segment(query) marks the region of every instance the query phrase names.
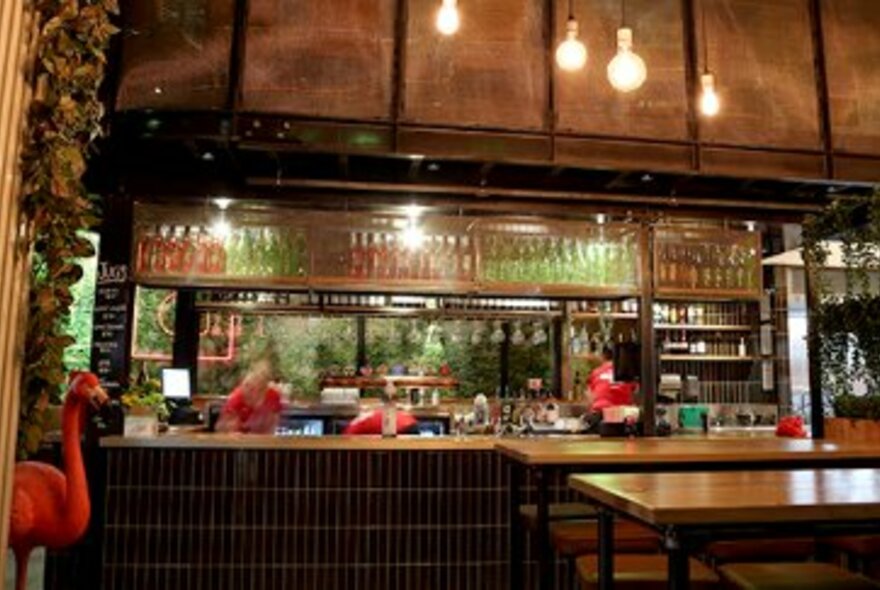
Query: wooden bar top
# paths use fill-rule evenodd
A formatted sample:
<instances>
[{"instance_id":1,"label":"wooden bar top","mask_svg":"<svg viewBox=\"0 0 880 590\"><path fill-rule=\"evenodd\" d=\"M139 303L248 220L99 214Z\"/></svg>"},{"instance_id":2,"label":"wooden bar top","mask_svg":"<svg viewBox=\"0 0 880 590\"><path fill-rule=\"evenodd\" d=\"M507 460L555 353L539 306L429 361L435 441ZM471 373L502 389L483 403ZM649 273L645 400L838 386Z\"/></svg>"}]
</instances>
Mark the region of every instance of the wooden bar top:
<instances>
[{"instance_id":1,"label":"wooden bar top","mask_svg":"<svg viewBox=\"0 0 880 590\"><path fill-rule=\"evenodd\" d=\"M569 477L570 486L584 495L616 510L657 526L680 525L726 524L730 525L752 523L866 521L880 519L880 469L861 469L850 469L666 473L573 475Z\"/></svg>"},{"instance_id":2,"label":"wooden bar top","mask_svg":"<svg viewBox=\"0 0 880 590\"><path fill-rule=\"evenodd\" d=\"M589 466L692 463L698 462L713 463L796 461L802 460L831 462L842 459L880 459L880 447L874 446L835 443L818 440L767 438L742 439L728 438L702 438L600 440L582 441L563 439L540 440L530 439L504 440L498 441L495 448L504 455L520 463L531 465Z\"/></svg>"},{"instance_id":3,"label":"wooden bar top","mask_svg":"<svg viewBox=\"0 0 880 590\"><path fill-rule=\"evenodd\" d=\"M250 434L173 431L156 437L144 438L109 436L101 439L101 446L106 448L237 449L266 450L334 450L357 451L457 451L492 450L498 438L486 436L440 436L436 437L402 436L387 439L380 436L279 436Z\"/></svg>"}]
</instances>

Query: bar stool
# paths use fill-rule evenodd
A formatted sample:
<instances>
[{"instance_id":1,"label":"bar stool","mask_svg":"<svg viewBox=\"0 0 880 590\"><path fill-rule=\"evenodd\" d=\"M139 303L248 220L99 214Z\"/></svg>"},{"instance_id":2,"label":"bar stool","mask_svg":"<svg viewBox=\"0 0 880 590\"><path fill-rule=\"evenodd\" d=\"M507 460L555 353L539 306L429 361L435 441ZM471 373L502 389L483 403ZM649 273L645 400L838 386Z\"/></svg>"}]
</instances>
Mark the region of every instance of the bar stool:
<instances>
[{"instance_id":1,"label":"bar stool","mask_svg":"<svg viewBox=\"0 0 880 590\"><path fill-rule=\"evenodd\" d=\"M803 538L775 539L761 539L726 541L716 541L708 544L705 549L706 556L711 564L715 566L731 563L742 562L763 562L806 561L813 557L816 552L816 543L813 538Z\"/></svg>"},{"instance_id":2,"label":"bar stool","mask_svg":"<svg viewBox=\"0 0 880 590\"><path fill-rule=\"evenodd\" d=\"M852 570L861 573L867 573L869 561L880 560L880 535L855 535L849 536L830 537L822 540L822 544L830 550L842 553L846 556L846 565Z\"/></svg>"},{"instance_id":3,"label":"bar stool","mask_svg":"<svg viewBox=\"0 0 880 590\"><path fill-rule=\"evenodd\" d=\"M743 563L724 565L718 570L727 587L743 590L772 590L785 589L808 590L866 590L880 588L880 586L864 577L830 564L813 562L803 563Z\"/></svg>"},{"instance_id":4,"label":"bar stool","mask_svg":"<svg viewBox=\"0 0 880 590\"><path fill-rule=\"evenodd\" d=\"M668 558L661 554L644 555L640 554L624 554L614 556L614 590L665 590L668 586ZM698 560L691 558L689 562L690 572L690 590L699 590L716 588L719 582L718 576L709 568ZM577 558L576 562L578 577L582 590L590 590L598 588L598 556L588 555Z\"/></svg>"},{"instance_id":5,"label":"bar stool","mask_svg":"<svg viewBox=\"0 0 880 590\"><path fill-rule=\"evenodd\" d=\"M598 552L598 525L596 521L578 520L550 522L550 535L552 544L559 555L568 558L573 558L588 554L594 554ZM655 553L660 551L660 538L657 533L650 529L633 522L621 519L616 519L614 525L614 547L615 553Z\"/></svg>"},{"instance_id":6,"label":"bar stool","mask_svg":"<svg viewBox=\"0 0 880 590\"><path fill-rule=\"evenodd\" d=\"M584 503L570 502L572 503L555 503L548 506L549 521L596 518L596 510L591 506ZM530 530L535 530L537 527L537 505L533 504L519 505L519 513L526 527Z\"/></svg>"}]
</instances>

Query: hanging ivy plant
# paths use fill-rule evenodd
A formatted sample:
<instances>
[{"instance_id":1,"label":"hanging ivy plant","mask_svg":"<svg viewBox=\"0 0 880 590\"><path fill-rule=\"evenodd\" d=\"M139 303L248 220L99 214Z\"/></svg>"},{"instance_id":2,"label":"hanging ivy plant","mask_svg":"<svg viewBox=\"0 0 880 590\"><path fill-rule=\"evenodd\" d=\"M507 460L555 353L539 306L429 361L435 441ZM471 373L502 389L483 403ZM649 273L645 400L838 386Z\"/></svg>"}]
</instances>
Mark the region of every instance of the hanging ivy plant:
<instances>
[{"instance_id":1,"label":"hanging ivy plant","mask_svg":"<svg viewBox=\"0 0 880 590\"><path fill-rule=\"evenodd\" d=\"M22 155L23 192L22 209L27 221L31 260L31 268L18 445L20 457L35 452L42 438L45 409L49 403L58 402L66 379L63 362L64 351L74 341L62 328L73 301L71 288L84 274L76 259L93 255L93 246L79 231L94 227L98 220L95 205L89 198L82 181L89 149L101 131L100 124L104 109L98 93L106 69L106 54L111 36L118 31L109 18L118 12L116 0L41 0L34 7L41 18L34 73L36 81L34 100L28 114L28 131Z\"/></svg>"},{"instance_id":2,"label":"hanging ivy plant","mask_svg":"<svg viewBox=\"0 0 880 590\"><path fill-rule=\"evenodd\" d=\"M880 418L880 292L872 280L880 271L880 190L863 198L849 198L836 201L819 215L809 217L804 223L804 260L814 304L811 317L811 330L817 338L823 392L831 395L833 410L838 417L861 417ZM831 285L828 271L824 270L829 260L828 239L840 242L843 285ZM865 382L868 394L863 397L852 395L855 382Z\"/></svg>"}]
</instances>

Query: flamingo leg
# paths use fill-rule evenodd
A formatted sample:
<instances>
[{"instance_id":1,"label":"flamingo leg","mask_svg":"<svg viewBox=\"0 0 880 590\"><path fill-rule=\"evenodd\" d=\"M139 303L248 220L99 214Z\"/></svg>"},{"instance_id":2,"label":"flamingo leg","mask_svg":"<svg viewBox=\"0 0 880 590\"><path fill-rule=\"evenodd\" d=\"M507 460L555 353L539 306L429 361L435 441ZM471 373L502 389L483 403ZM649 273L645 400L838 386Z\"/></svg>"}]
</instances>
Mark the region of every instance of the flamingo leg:
<instances>
[{"instance_id":1,"label":"flamingo leg","mask_svg":"<svg viewBox=\"0 0 880 590\"><path fill-rule=\"evenodd\" d=\"M27 581L28 563L31 550L27 549L28 550L14 551L16 566L16 590L27 590Z\"/></svg>"}]
</instances>

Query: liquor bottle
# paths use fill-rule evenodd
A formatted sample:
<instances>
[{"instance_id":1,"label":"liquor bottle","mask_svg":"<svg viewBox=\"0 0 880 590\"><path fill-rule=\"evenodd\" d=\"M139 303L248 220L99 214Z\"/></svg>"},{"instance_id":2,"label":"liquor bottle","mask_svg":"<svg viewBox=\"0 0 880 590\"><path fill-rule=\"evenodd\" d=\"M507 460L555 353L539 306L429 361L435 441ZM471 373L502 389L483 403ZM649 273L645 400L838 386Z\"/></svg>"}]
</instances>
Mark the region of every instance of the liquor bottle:
<instances>
[{"instance_id":1,"label":"liquor bottle","mask_svg":"<svg viewBox=\"0 0 880 590\"><path fill-rule=\"evenodd\" d=\"M395 437L397 433L397 410L394 399L396 392L396 388L390 380L386 385L384 391L382 410L382 437Z\"/></svg>"},{"instance_id":2,"label":"liquor bottle","mask_svg":"<svg viewBox=\"0 0 880 590\"><path fill-rule=\"evenodd\" d=\"M141 230L138 239L136 247L136 254L135 258L136 262L136 268L137 272L148 272L150 255L151 255L152 235L145 230Z\"/></svg>"},{"instance_id":3,"label":"liquor bottle","mask_svg":"<svg viewBox=\"0 0 880 590\"><path fill-rule=\"evenodd\" d=\"M741 337L740 340L738 347L738 356L741 357L746 357L746 351L747 351L744 337Z\"/></svg>"},{"instance_id":4,"label":"liquor bottle","mask_svg":"<svg viewBox=\"0 0 880 590\"><path fill-rule=\"evenodd\" d=\"M460 238L459 245L459 278L465 280L469 280L471 275L471 266L472 256L469 236L464 236Z\"/></svg>"},{"instance_id":5,"label":"liquor bottle","mask_svg":"<svg viewBox=\"0 0 880 590\"><path fill-rule=\"evenodd\" d=\"M358 233L352 232L350 236L349 263L349 275L355 278L359 278L362 276L364 260L364 253L361 247L360 240L360 236Z\"/></svg>"}]
</instances>

